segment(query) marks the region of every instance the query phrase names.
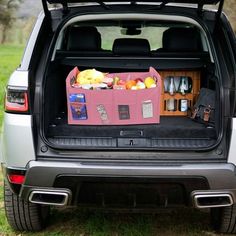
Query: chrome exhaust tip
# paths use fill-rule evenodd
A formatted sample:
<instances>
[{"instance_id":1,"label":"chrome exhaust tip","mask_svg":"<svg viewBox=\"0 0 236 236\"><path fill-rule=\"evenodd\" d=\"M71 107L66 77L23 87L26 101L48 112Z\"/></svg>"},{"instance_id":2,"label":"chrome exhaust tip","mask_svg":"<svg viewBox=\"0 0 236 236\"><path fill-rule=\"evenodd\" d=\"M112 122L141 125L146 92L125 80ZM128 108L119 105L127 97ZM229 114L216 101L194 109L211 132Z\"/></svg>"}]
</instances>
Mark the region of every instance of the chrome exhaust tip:
<instances>
[{"instance_id":1,"label":"chrome exhaust tip","mask_svg":"<svg viewBox=\"0 0 236 236\"><path fill-rule=\"evenodd\" d=\"M199 193L199 194L195 192L193 196L193 198L194 204L196 208L212 208L221 207L225 207L233 205L234 202L232 197L230 194L226 193L212 193L212 194L208 192L205 194L203 193Z\"/></svg>"},{"instance_id":2,"label":"chrome exhaust tip","mask_svg":"<svg viewBox=\"0 0 236 236\"><path fill-rule=\"evenodd\" d=\"M35 190L31 192L29 196L29 201L32 203L47 205L60 206L65 206L68 204L69 198L69 193L67 192L53 191Z\"/></svg>"}]
</instances>

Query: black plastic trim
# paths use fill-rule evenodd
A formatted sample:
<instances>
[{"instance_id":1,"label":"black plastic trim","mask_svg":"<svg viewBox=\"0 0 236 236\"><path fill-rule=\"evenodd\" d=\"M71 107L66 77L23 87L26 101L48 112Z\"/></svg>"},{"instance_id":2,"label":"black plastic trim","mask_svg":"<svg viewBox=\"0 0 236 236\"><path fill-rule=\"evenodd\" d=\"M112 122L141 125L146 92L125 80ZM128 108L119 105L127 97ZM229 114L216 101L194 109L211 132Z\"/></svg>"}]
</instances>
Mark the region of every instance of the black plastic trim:
<instances>
[{"instance_id":1,"label":"black plastic trim","mask_svg":"<svg viewBox=\"0 0 236 236\"><path fill-rule=\"evenodd\" d=\"M181 193L182 197L184 196L183 202L187 205L191 204L189 196L191 195L191 192L199 189L203 190L207 190L210 188L207 179L203 177L197 176L189 177L174 176L167 178L163 177L163 178L145 178L110 177L95 177L97 178L83 176L67 175L62 175L57 176L55 180L53 187L58 188L68 188L71 190L73 197L72 201L74 205L87 203L88 198L86 196L91 194L86 193L86 189L89 188L89 192L96 191L103 191L103 194L109 195L111 186L115 187L119 192L123 194L127 194L127 188L131 193L132 189L134 192L140 192L140 189L143 193L144 188L150 190L154 194L155 190L159 189L158 192L162 192L165 185L165 192L167 189L168 193L174 186L179 186L183 192ZM179 199L178 194L175 199L177 200ZM81 199L83 195L86 198ZM94 193L94 198L96 195Z\"/></svg>"},{"instance_id":2,"label":"black plastic trim","mask_svg":"<svg viewBox=\"0 0 236 236\"><path fill-rule=\"evenodd\" d=\"M145 70L151 66L160 70L168 68L175 69L193 69L191 70L202 68L207 64L198 58L182 58L178 57L174 58L168 58L138 57L89 57L68 57L63 59L59 60L59 64L66 65L75 66L79 65L82 67L91 67L102 68L109 68L130 69L128 70L134 69Z\"/></svg>"},{"instance_id":3,"label":"black plastic trim","mask_svg":"<svg viewBox=\"0 0 236 236\"><path fill-rule=\"evenodd\" d=\"M163 139L137 138L103 138L96 137L92 138L47 138L53 145L59 145L64 148L73 150L82 149L89 149L93 148L98 149L130 149L134 150L139 149L151 149L166 150L164 149L173 150L190 150L194 149L201 150L210 147L215 144L216 140L207 138L205 139L178 139L170 138L166 139L162 138Z\"/></svg>"}]
</instances>

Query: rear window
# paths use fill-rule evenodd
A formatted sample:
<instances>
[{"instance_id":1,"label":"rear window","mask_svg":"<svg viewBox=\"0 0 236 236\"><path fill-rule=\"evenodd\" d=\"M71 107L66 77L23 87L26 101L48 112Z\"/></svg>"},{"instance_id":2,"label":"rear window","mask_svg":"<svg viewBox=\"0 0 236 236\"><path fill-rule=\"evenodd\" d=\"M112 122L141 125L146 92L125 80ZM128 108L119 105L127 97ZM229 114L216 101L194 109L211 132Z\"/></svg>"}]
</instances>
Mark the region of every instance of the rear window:
<instances>
[{"instance_id":1,"label":"rear window","mask_svg":"<svg viewBox=\"0 0 236 236\"><path fill-rule=\"evenodd\" d=\"M68 48L66 45L72 28L86 27L90 27L96 28L100 35L101 41L101 49L105 50L112 51L114 41L120 38L124 38L133 39L131 38L139 39L143 39L147 40L150 45L150 50L156 50L163 47L163 33L170 28L195 28L194 30L198 31L199 35L201 34L199 30L193 25L189 23L178 22L154 21L137 21L129 20L119 21L111 20L109 21L107 20L97 22L93 21L83 22L76 22L72 24L67 26L64 30L64 34L61 47L57 47L57 49L61 48L64 49Z\"/></svg>"},{"instance_id":2,"label":"rear window","mask_svg":"<svg viewBox=\"0 0 236 236\"><path fill-rule=\"evenodd\" d=\"M117 26L109 26L105 27L99 26L97 28L101 35L102 40L102 49L108 50L112 50L112 46L115 39L120 38L138 38L147 39L149 42L151 51L162 47L162 40L163 32L169 28L165 26L161 27L149 26L144 26L141 28L128 29ZM130 34L136 34L134 35L128 35Z\"/></svg>"}]
</instances>

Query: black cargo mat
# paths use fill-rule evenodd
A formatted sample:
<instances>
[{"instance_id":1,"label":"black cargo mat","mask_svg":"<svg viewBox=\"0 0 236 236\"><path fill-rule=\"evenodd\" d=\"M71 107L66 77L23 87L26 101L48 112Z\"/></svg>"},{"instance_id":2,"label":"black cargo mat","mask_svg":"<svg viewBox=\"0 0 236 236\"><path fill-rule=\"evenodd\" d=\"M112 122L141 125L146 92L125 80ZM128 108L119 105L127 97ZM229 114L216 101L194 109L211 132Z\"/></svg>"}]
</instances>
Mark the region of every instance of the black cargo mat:
<instances>
[{"instance_id":1,"label":"black cargo mat","mask_svg":"<svg viewBox=\"0 0 236 236\"><path fill-rule=\"evenodd\" d=\"M159 124L132 125L128 125L106 126L99 126L77 125L67 125L67 119L65 114L60 114L50 125L47 130L46 136L49 138L97 138L95 137L104 138L141 138L164 139L205 139L216 139L216 132L215 128L204 125L193 121L187 117L162 117Z\"/></svg>"}]
</instances>

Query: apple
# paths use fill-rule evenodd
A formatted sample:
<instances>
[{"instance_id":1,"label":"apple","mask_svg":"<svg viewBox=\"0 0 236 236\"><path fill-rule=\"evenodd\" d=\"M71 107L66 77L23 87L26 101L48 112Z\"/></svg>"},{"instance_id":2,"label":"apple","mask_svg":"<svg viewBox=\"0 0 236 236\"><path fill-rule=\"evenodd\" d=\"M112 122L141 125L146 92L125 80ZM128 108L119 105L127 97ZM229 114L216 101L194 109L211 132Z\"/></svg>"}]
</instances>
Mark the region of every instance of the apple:
<instances>
[{"instance_id":1,"label":"apple","mask_svg":"<svg viewBox=\"0 0 236 236\"><path fill-rule=\"evenodd\" d=\"M141 82L143 82L143 79L139 78L137 78L135 79L136 83Z\"/></svg>"}]
</instances>

